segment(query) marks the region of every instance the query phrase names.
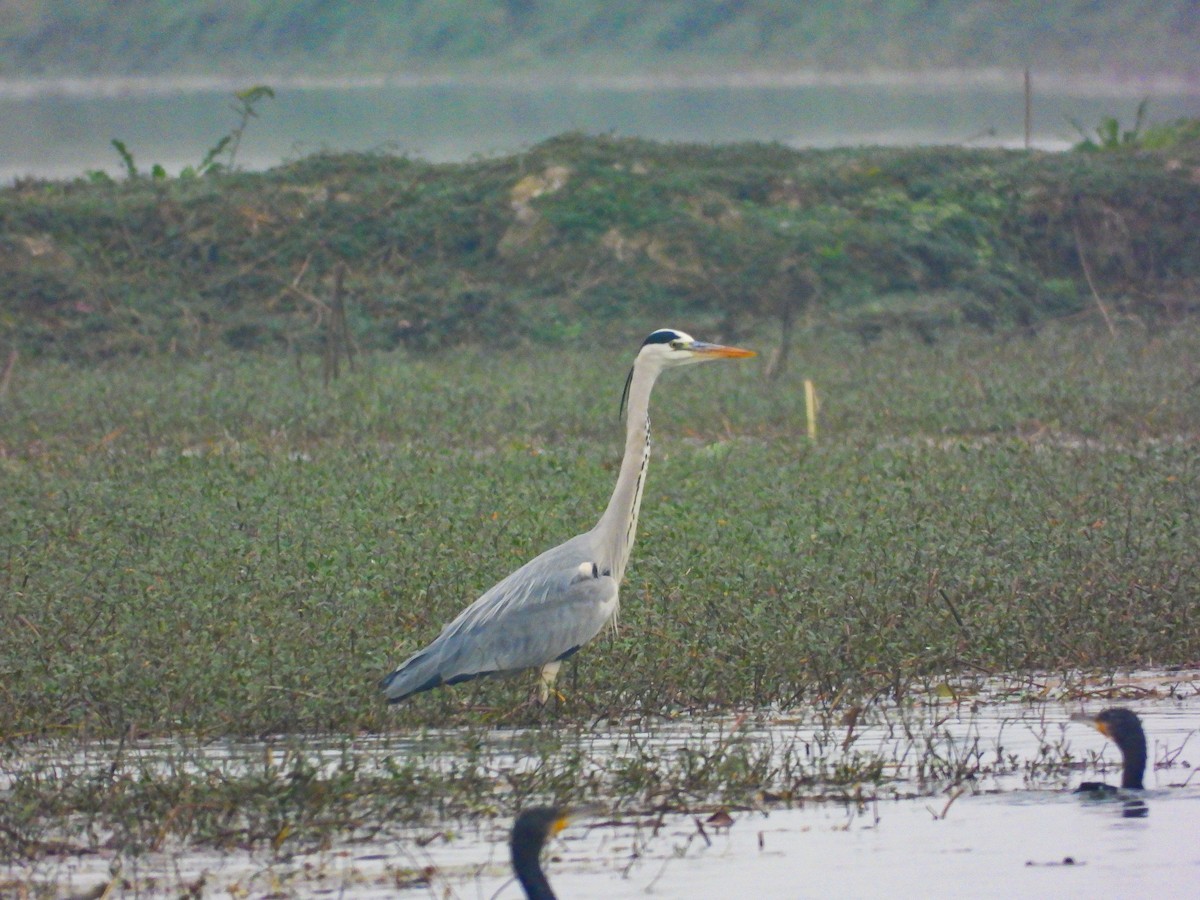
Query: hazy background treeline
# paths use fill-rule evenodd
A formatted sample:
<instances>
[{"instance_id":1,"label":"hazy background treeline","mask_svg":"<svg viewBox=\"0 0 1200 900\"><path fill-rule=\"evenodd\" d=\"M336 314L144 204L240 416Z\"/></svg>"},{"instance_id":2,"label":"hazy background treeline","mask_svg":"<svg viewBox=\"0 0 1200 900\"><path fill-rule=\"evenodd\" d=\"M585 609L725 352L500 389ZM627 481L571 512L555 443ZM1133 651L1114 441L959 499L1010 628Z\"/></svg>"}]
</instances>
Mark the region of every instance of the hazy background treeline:
<instances>
[{"instance_id":1,"label":"hazy background treeline","mask_svg":"<svg viewBox=\"0 0 1200 900\"><path fill-rule=\"evenodd\" d=\"M775 0L586 0L388 0L367 4L350 0L304 0L300 2L197 0L2 0L0 10L0 77L99 74L310 74L553 70L568 67L599 75L665 69L710 73L767 68L807 68L828 70L1034 67L1039 71L1114 78L1153 75L1200 79L1200 6L1192 0L1077 0L1044 4L956 0L868 0L854 3Z\"/></svg>"}]
</instances>

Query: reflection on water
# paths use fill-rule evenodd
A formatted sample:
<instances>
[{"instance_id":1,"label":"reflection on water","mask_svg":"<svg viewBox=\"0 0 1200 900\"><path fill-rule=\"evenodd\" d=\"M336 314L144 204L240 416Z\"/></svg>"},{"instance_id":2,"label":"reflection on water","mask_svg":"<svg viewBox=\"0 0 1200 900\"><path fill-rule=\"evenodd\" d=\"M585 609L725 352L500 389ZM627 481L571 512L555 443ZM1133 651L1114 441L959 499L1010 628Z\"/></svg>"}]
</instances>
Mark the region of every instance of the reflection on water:
<instances>
[{"instance_id":1,"label":"reflection on water","mask_svg":"<svg viewBox=\"0 0 1200 900\"><path fill-rule=\"evenodd\" d=\"M734 824L724 828L704 821L722 798L707 800L704 813L655 812L654 802L638 802L572 826L551 849L548 869L561 897L642 896L693 898L744 894L763 897L1028 896L1187 896L1200 874L1200 783L1192 783L1188 751L1194 749L1200 720L1200 674L1146 673L1122 682L1140 699L1120 702L1141 714L1150 742L1149 789L1139 797L1116 791L1085 799L1070 788L1094 772L1113 784L1121 763L1113 745L1091 727L1068 721L1071 714L1112 705L1099 685L1092 703L1001 700L997 692L975 694L969 702L948 702L935 696L900 707L874 706L857 717L832 720L813 711L687 719L649 725L612 723L578 731L562 752L582 751L600 774L631 753L679 765L685 754L736 741L761 749L780 764L789 752L841 763L856 755L888 761L882 785L849 786L839 801L812 799L820 793L729 808ZM406 826L383 823L380 832L320 848L226 852L172 846L134 858L101 847L95 855L0 863L0 885L38 882L60 895L91 890L119 875L137 897L179 896L201 883L204 895L371 898L389 896L520 897L508 878L505 818ZM447 757L453 731L354 740L365 765L418 754L427 762L462 766L463 756ZM529 730L494 730L470 756L499 783L510 783L509 774L546 762L524 756ZM199 763L230 774L262 763L269 744L224 743L207 746ZM126 748L140 763L179 764L168 741ZM87 768L116 765L111 745L54 764ZM310 745L314 759L333 763L346 744L323 738ZM28 765L47 764L50 751L32 749Z\"/></svg>"},{"instance_id":2,"label":"reflection on water","mask_svg":"<svg viewBox=\"0 0 1200 900\"><path fill-rule=\"evenodd\" d=\"M1130 799L1122 801L1122 816L1125 818L1146 818L1149 814L1149 806L1143 799Z\"/></svg>"},{"instance_id":3,"label":"reflection on water","mask_svg":"<svg viewBox=\"0 0 1200 900\"><path fill-rule=\"evenodd\" d=\"M551 136L572 130L688 142L780 141L799 148L862 145L966 144L973 146L1023 146L1024 104L1020 79L1012 83L957 87L943 79L927 86L908 81L893 85L831 84L650 87L414 84L331 87L280 87L275 99L260 103L261 117L250 122L237 162L246 168L262 168L320 150L386 150L443 162L517 151ZM227 87L201 87L178 93L91 95L6 91L0 81L0 182L19 176L74 177L94 168L119 174L122 168L109 140L124 140L143 171L160 162L171 172L199 162L205 151L236 124ZM1040 149L1060 149L1080 139L1073 121L1090 128L1111 114L1132 125L1139 97L1070 92L1059 88L1035 94L1033 142ZM1183 94L1154 95L1149 112L1155 121L1198 115L1196 97Z\"/></svg>"}]
</instances>

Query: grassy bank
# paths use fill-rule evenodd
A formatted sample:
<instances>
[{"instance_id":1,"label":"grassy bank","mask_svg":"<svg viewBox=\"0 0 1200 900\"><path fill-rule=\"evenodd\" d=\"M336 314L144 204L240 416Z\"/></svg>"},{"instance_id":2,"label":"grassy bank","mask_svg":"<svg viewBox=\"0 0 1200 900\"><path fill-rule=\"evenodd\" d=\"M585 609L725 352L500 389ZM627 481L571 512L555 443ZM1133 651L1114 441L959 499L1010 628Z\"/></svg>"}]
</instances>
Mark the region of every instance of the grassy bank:
<instances>
[{"instance_id":1,"label":"grassy bank","mask_svg":"<svg viewBox=\"0 0 1200 900\"><path fill-rule=\"evenodd\" d=\"M963 324L1000 330L1068 317L1133 318L1151 327L1178 321L1194 310L1200 273L1200 165L1193 142L1161 151L1043 154L939 148L794 151L778 145L693 146L567 135L510 157L443 166L381 155L313 156L268 172L176 179L137 177L124 181L28 182L0 191L0 344L30 355L90 361L122 355L196 355L224 347L322 352L402 348L427 351L469 343L553 343L604 333L625 345L659 322L678 318L719 322L726 336L765 324L788 334L802 325L837 324L866 338L909 328L928 340Z\"/></svg>"},{"instance_id":2,"label":"grassy bank","mask_svg":"<svg viewBox=\"0 0 1200 900\"><path fill-rule=\"evenodd\" d=\"M85 370L48 362L20 370L5 403L3 532L9 536L0 587L9 625L0 635L0 733L12 738L62 732L244 734L503 721L529 686L522 680L467 684L388 711L379 701L374 682L482 590L537 551L591 525L610 491L620 447L616 405L630 353L573 347L424 357L375 353L325 389L318 370L273 357L228 354L203 360L120 362ZM867 347L835 331L809 336L794 373L769 384L751 364L668 378L655 397L658 444L617 637L599 639L564 671L565 719L676 709L831 703L926 688L953 674L1195 663L1200 640L1191 612L1200 560L1196 507L1197 332L1184 326L1158 337L1076 328L1009 340L963 334L934 346L899 335ZM805 438L802 377L814 379L822 401L818 443Z\"/></svg>"}]
</instances>

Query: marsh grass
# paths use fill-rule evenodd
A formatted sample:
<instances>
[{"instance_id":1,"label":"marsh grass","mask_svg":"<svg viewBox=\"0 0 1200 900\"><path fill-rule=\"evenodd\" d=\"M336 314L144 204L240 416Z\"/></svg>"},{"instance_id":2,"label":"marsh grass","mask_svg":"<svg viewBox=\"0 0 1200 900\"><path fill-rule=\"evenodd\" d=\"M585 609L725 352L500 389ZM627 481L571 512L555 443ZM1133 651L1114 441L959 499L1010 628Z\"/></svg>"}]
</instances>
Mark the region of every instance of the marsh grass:
<instances>
[{"instance_id":1,"label":"marsh grass","mask_svg":"<svg viewBox=\"0 0 1200 900\"><path fill-rule=\"evenodd\" d=\"M534 728L422 730L399 736L279 736L260 741L111 741L49 740L0 753L0 782L7 801L0 810L0 848L8 858L28 862L113 849L130 858L176 846L200 846L226 851L271 847L280 855L318 850L335 834L363 844L414 825L432 827L475 817L504 815L549 797L572 802L602 798L605 806L634 816L726 806L752 810L822 801L852 804L925 795L1021 779L1028 785L1057 788L1080 766L1057 726L1042 724L1039 752L1029 757L1006 752L1003 733L954 735L942 727L947 718L960 715L959 703L930 696L909 707L883 703L852 718L812 710L784 718L775 713L611 721Z\"/></svg>"},{"instance_id":2,"label":"marsh grass","mask_svg":"<svg viewBox=\"0 0 1200 900\"><path fill-rule=\"evenodd\" d=\"M129 179L116 183L26 181L0 191L0 343L30 356L95 362L120 356L201 356L220 349L332 352L341 345L369 350L449 351L470 343L509 347L522 341L552 346L601 331L635 340L647 315L659 322L706 315L740 329L773 328L786 335L802 322L817 321L869 336L910 329L931 342L966 322L996 330L1094 315L1159 328L1194 314L1200 263L1196 148L1185 142L1168 150L1107 154L1039 154L964 148L848 148L796 151L779 144L696 145L566 133L513 155L444 166L385 154L315 154L262 173L225 172L215 178Z\"/></svg>"},{"instance_id":3,"label":"marsh grass","mask_svg":"<svg viewBox=\"0 0 1200 900\"><path fill-rule=\"evenodd\" d=\"M392 710L380 706L374 682L488 585L545 547L591 525L611 490L621 442L615 406L627 354L568 349L427 358L377 354L327 389L283 359L259 357L120 364L86 370L47 364L24 370L5 406L2 600L7 624L0 639L0 729L10 737L76 730L89 734L254 734L501 721L528 686L523 679L489 681L431 694ZM664 380L655 397L656 452L617 635L600 639L567 669L560 721L662 710L840 702L905 691L955 673L1180 664L1197 660L1200 638L1189 611L1197 593L1196 332L1181 328L1153 339L1071 331L1002 341L969 335L933 348L898 338L881 347L812 339L794 377L767 384L751 365L718 367ZM820 443L807 440L802 381L813 378L823 397Z\"/></svg>"},{"instance_id":4,"label":"marsh grass","mask_svg":"<svg viewBox=\"0 0 1200 900\"><path fill-rule=\"evenodd\" d=\"M810 333L798 347L795 371L768 383L751 362L667 376L654 395L656 447L617 634L597 639L562 672L563 702L540 713L521 708L529 678L486 680L423 695L395 709L381 704L375 682L485 588L538 551L592 524L610 493L622 445L616 405L631 348L563 347L423 356L368 354L334 383L286 358L248 355L121 361L86 369L46 362L21 366L3 403L0 587L1 843L11 854L40 854L56 840L150 848L175 839L225 846L308 840L394 821L506 811L529 797L595 797L644 809L775 796L841 796L888 781L894 762L854 745L844 717L949 691L963 679L1030 670L1065 673L1193 664L1200 658L1197 428L1200 332L1185 326L1156 335L1063 328L1007 339L963 332L934 346L892 335L867 347L838 333ZM826 721L824 743L769 748L720 736L664 755L651 737L614 738L633 720L650 736L672 717L812 709ZM956 783L986 763L977 748L924 744L916 733L909 755L925 785ZM273 749L256 766L215 764L205 754L212 741L269 735ZM821 394L820 441L807 439L803 379ZM157 735L175 743L167 761L144 762L131 751ZM378 732L392 744L383 765L349 737ZM79 771L57 761L90 747L104 763Z\"/></svg>"}]
</instances>

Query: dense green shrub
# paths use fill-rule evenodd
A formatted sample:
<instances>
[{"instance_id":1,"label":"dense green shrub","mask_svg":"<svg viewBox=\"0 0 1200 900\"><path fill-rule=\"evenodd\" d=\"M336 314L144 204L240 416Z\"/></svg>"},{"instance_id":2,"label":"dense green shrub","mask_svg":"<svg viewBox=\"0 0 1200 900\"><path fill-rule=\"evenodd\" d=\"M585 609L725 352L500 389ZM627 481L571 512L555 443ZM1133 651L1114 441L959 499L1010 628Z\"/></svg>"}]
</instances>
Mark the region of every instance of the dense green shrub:
<instances>
[{"instance_id":1,"label":"dense green shrub","mask_svg":"<svg viewBox=\"0 0 1200 900\"><path fill-rule=\"evenodd\" d=\"M1095 308L1095 293L1102 293L1106 308L1150 322L1191 312L1200 271L1200 163L1179 146L1167 153L1044 154L936 148L799 151L762 143L711 147L564 135L518 155L455 165L435 165L383 155L318 155L263 173L116 182L28 182L0 191L0 269L7 281L0 303L0 339L35 353L90 359L125 352L199 352L219 341L240 347L305 347L328 343L333 304L344 304L350 337L361 347L437 348L475 341L544 340L576 325L628 334L627 323L702 314L744 327L756 321L838 322L864 335L910 326L930 339L945 325L969 322L988 327L1023 326ZM334 298L334 272L344 270L343 292Z\"/></svg>"}]
</instances>

